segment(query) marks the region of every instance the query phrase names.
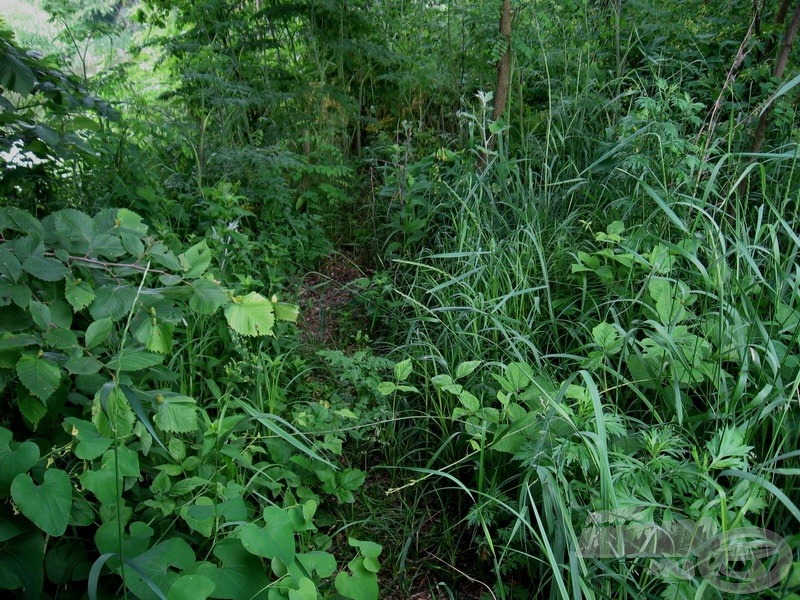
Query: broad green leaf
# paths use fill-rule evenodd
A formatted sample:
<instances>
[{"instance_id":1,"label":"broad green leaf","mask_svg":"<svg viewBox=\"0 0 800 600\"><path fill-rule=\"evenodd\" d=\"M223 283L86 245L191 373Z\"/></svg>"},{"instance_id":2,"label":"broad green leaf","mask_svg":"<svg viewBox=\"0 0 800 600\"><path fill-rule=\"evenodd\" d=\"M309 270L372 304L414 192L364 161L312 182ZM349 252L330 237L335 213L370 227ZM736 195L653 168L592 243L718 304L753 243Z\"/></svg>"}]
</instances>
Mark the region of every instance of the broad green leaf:
<instances>
[{"instance_id":1,"label":"broad green leaf","mask_svg":"<svg viewBox=\"0 0 800 600\"><path fill-rule=\"evenodd\" d=\"M378 393L384 396L388 396L394 393L397 388L397 386L392 382L385 381L378 384L377 389Z\"/></svg>"},{"instance_id":2,"label":"broad green leaf","mask_svg":"<svg viewBox=\"0 0 800 600\"><path fill-rule=\"evenodd\" d=\"M22 267L20 262L15 255L15 254L5 248L0 247L0 274L9 280L15 282L18 280L22 273Z\"/></svg>"},{"instance_id":3,"label":"broad green leaf","mask_svg":"<svg viewBox=\"0 0 800 600\"><path fill-rule=\"evenodd\" d=\"M528 364L519 362L511 362L504 370L505 377L513 388L509 391L523 390L530 386L535 377L534 371Z\"/></svg>"},{"instance_id":4,"label":"broad green leaf","mask_svg":"<svg viewBox=\"0 0 800 600\"><path fill-rule=\"evenodd\" d=\"M77 440L77 444L74 450L75 456L83 460L91 461L103 455L114 441L99 434L96 428L92 423L73 417L68 417L65 421L65 428L70 435Z\"/></svg>"},{"instance_id":5,"label":"broad green leaf","mask_svg":"<svg viewBox=\"0 0 800 600\"><path fill-rule=\"evenodd\" d=\"M22 59L21 53L14 51L5 51L5 48L3 53L0 57L0 84L5 88L23 97L31 93L37 80L37 78L30 66Z\"/></svg>"},{"instance_id":6,"label":"broad green leaf","mask_svg":"<svg viewBox=\"0 0 800 600\"><path fill-rule=\"evenodd\" d=\"M41 329L45 330L50 326L51 320L50 309L44 304L32 299L30 302L28 309L31 316L35 324Z\"/></svg>"},{"instance_id":7,"label":"broad green leaf","mask_svg":"<svg viewBox=\"0 0 800 600\"><path fill-rule=\"evenodd\" d=\"M107 383L95 395L92 407L92 421L100 434L108 438L123 437L131 433L135 419L134 414L125 396L119 388L111 383Z\"/></svg>"},{"instance_id":8,"label":"broad green leaf","mask_svg":"<svg viewBox=\"0 0 800 600\"><path fill-rule=\"evenodd\" d=\"M602 322L593 328L592 333L594 342L608 354L614 354L619 352L621 344L619 337L619 333L614 326L606 322Z\"/></svg>"},{"instance_id":9,"label":"broad green leaf","mask_svg":"<svg viewBox=\"0 0 800 600\"><path fill-rule=\"evenodd\" d=\"M342 487L349 490L355 490L360 488L364 483L366 478L366 474L364 471L357 469L345 469L339 476L339 482Z\"/></svg>"},{"instance_id":10,"label":"broad green leaf","mask_svg":"<svg viewBox=\"0 0 800 600\"><path fill-rule=\"evenodd\" d=\"M95 223L89 215L74 209L63 209L52 214L41 222L47 231L52 226L58 234L58 244L68 249L72 254L81 255L88 254L92 241L97 235L97 228Z\"/></svg>"},{"instance_id":11,"label":"broad green leaf","mask_svg":"<svg viewBox=\"0 0 800 600\"><path fill-rule=\"evenodd\" d=\"M228 537L218 541L213 548L213 554L223 565L219 567L211 563L202 563L196 570L196 574L206 576L217 585L213 597L225 600L259 599L263 600L263 592L268 586L270 582L267 577L261 559L245 550L240 540L235 537Z\"/></svg>"},{"instance_id":12,"label":"broad green leaf","mask_svg":"<svg viewBox=\"0 0 800 600\"><path fill-rule=\"evenodd\" d=\"M68 329L54 328L47 331L43 334L43 338L51 347L64 351L79 347L78 339L76 333Z\"/></svg>"},{"instance_id":13,"label":"broad green leaf","mask_svg":"<svg viewBox=\"0 0 800 600\"><path fill-rule=\"evenodd\" d=\"M95 300L95 294L89 283L78 279L67 279L65 286L65 297L75 311L79 311L90 305Z\"/></svg>"},{"instance_id":14,"label":"broad green leaf","mask_svg":"<svg viewBox=\"0 0 800 600\"><path fill-rule=\"evenodd\" d=\"M364 567L376 574L380 567L378 559L383 549L381 545L374 542L359 540L351 537L347 539L350 546L358 548L365 560Z\"/></svg>"},{"instance_id":15,"label":"broad green leaf","mask_svg":"<svg viewBox=\"0 0 800 600\"><path fill-rule=\"evenodd\" d=\"M38 446L34 443L29 441L18 443L12 442L12 432L0 426L0 498L6 497L9 493L11 483L17 475L26 472L38 462L40 455Z\"/></svg>"},{"instance_id":16,"label":"broad green leaf","mask_svg":"<svg viewBox=\"0 0 800 600\"><path fill-rule=\"evenodd\" d=\"M124 477L137 477L141 476L138 459L138 454L126 446L122 445L112 448L103 453L100 468L95 467L91 470L84 471L80 477L80 483L97 497L102 504L113 505L118 497L118 493ZM104 551L101 547L97 549Z\"/></svg>"},{"instance_id":17,"label":"broad green leaf","mask_svg":"<svg viewBox=\"0 0 800 600\"><path fill-rule=\"evenodd\" d=\"M410 357L396 364L393 371L395 380L399 382L406 381L411 374L413 369Z\"/></svg>"},{"instance_id":18,"label":"broad green leaf","mask_svg":"<svg viewBox=\"0 0 800 600\"><path fill-rule=\"evenodd\" d=\"M180 537L170 537L157 543L151 548L132 558L133 563L138 567L138 573L130 569L126 571L126 581L128 589L138 598L153 598L153 585L160 590L167 590L171 588L179 577L177 572L187 569L195 563L195 555L190 545ZM143 580L140 573L148 578L150 582Z\"/></svg>"},{"instance_id":19,"label":"broad green leaf","mask_svg":"<svg viewBox=\"0 0 800 600\"><path fill-rule=\"evenodd\" d=\"M199 430L196 402L191 397L167 392L156 394L157 411L154 417L155 424L163 431L173 433L185 433Z\"/></svg>"},{"instance_id":20,"label":"broad green leaf","mask_svg":"<svg viewBox=\"0 0 800 600\"><path fill-rule=\"evenodd\" d=\"M104 286L95 290L96 296L90 307L90 313L95 320L109 318L115 321L127 316L133 307L136 296L136 288L128 285L117 285L113 286Z\"/></svg>"},{"instance_id":21,"label":"broad green leaf","mask_svg":"<svg viewBox=\"0 0 800 600\"><path fill-rule=\"evenodd\" d=\"M38 527L49 535L58 537L64 534L69 521L70 510L72 505L72 486L68 474L60 469L50 468L44 472L44 481L41 486L36 486L30 476L26 473L19 474L11 484L11 495L20 512L28 518Z\"/></svg>"},{"instance_id":22,"label":"broad green leaf","mask_svg":"<svg viewBox=\"0 0 800 600\"><path fill-rule=\"evenodd\" d=\"M195 311L201 314L212 314L228 301L228 295L226 290L212 281L205 279L198 279L192 283L193 294L190 300L190 308Z\"/></svg>"},{"instance_id":23,"label":"broad green leaf","mask_svg":"<svg viewBox=\"0 0 800 600\"><path fill-rule=\"evenodd\" d=\"M463 362L458 365L456 369L456 380L469 375L477 369L482 363L482 361L478 360L470 361Z\"/></svg>"},{"instance_id":24,"label":"broad green leaf","mask_svg":"<svg viewBox=\"0 0 800 600\"><path fill-rule=\"evenodd\" d=\"M207 538L211 536L214 529L214 525L216 516L216 503L210 498L204 496L200 496L191 504L184 505L181 510L180 515L189 527L203 536Z\"/></svg>"},{"instance_id":25,"label":"broad green leaf","mask_svg":"<svg viewBox=\"0 0 800 600\"><path fill-rule=\"evenodd\" d=\"M25 598L25 600L40 600L44 575L43 567L45 554L45 536L38 532L27 532L3 542L0 546L0 589L15 590L20 590L21 594L13 594L13 598Z\"/></svg>"},{"instance_id":26,"label":"broad green leaf","mask_svg":"<svg viewBox=\"0 0 800 600\"><path fill-rule=\"evenodd\" d=\"M20 380L30 392L41 400L46 401L55 391L59 385L61 376L61 372L58 366L54 363L46 359L32 355L25 355L21 357L16 366L16 371Z\"/></svg>"},{"instance_id":27,"label":"broad green leaf","mask_svg":"<svg viewBox=\"0 0 800 600\"><path fill-rule=\"evenodd\" d=\"M187 575L179 577L172 585L167 596L167 600L204 600L210 597L213 593L216 587L213 581L206 576L194 574L196 575Z\"/></svg>"},{"instance_id":28,"label":"broad green leaf","mask_svg":"<svg viewBox=\"0 0 800 600\"><path fill-rule=\"evenodd\" d=\"M648 287L648 291L656 304L655 308L661 323L667 325L679 323L686 318L688 313L684 308L685 295L679 287L674 285L669 280L654 277L649 280Z\"/></svg>"},{"instance_id":29,"label":"broad green leaf","mask_svg":"<svg viewBox=\"0 0 800 600\"><path fill-rule=\"evenodd\" d=\"M113 324L112 319L107 317L95 321L88 326L85 333L85 347L89 350L105 342L112 330Z\"/></svg>"},{"instance_id":30,"label":"broad green leaf","mask_svg":"<svg viewBox=\"0 0 800 600\"><path fill-rule=\"evenodd\" d=\"M276 320L292 322L296 322L299 315L299 307L296 305L283 302L273 302L274 311Z\"/></svg>"},{"instance_id":31,"label":"broad green leaf","mask_svg":"<svg viewBox=\"0 0 800 600\"><path fill-rule=\"evenodd\" d=\"M29 392L20 386L17 390L17 396L16 398L17 406L28 425L35 431L39 422L48 412L47 408L42 401L28 393Z\"/></svg>"},{"instance_id":32,"label":"broad green leaf","mask_svg":"<svg viewBox=\"0 0 800 600\"><path fill-rule=\"evenodd\" d=\"M100 526L95 534L94 539L97 550L101 553L122 551L127 556L137 556L146 551L150 546L151 540L155 532L150 526L140 521L135 521L129 524L127 530L119 524L116 519Z\"/></svg>"},{"instance_id":33,"label":"broad green leaf","mask_svg":"<svg viewBox=\"0 0 800 600\"><path fill-rule=\"evenodd\" d=\"M143 221L142 217L129 209L121 208L116 211L115 226L125 231L128 231L141 237L147 235L148 227Z\"/></svg>"},{"instance_id":34,"label":"broad green leaf","mask_svg":"<svg viewBox=\"0 0 800 600\"><path fill-rule=\"evenodd\" d=\"M172 338L174 327L171 323L157 321L155 318L149 318L144 320L141 324L134 332L134 337L146 346L146 348L152 352L163 354L169 353L172 349Z\"/></svg>"},{"instance_id":35,"label":"broad green leaf","mask_svg":"<svg viewBox=\"0 0 800 600\"><path fill-rule=\"evenodd\" d=\"M468 391L464 390L458 395L459 399L462 404L467 410L471 412L477 412L480 408L480 402L478 398Z\"/></svg>"},{"instance_id":36,"label":"broad green leaf","mask_svg":"<svg viewBox=\"0 0 800 600\"><path fill-rule=\"evenodd\" d=\"M347 565L352 574L342 571L335 577L335 587L338 593L347 598L354 600L377 600L379 592L377 578L376 574L365 568L364 563L364 558L356 558Z\"/></svg>"},{"instance_id":37,"label":"broad green leaf","mask_svg":"<svg viewBox=\"0 0 800 600\"><path fill-rule=\"evenodd\" d=\"M317 600L317 591L313 581L305 577L299 579L297 588L288 591L289 600Z\"/></svg>"},{"instance_id":38,"label":"broad green leaf","mask_svg":"<svg viewBox=\"0 0 800 600\"><path fill-rule=\"evenodd\" d=\"M328 552L316 551L296 554L296 558L309 574L316 572L318 576L324 579L331 576L336 571L336 560L334 556Z\"/></svg>"},{"instance_id":39,"label":"broad green leaf","mask_svg":"<svg viewBox=\"0 0 800 600\"><path fill-rule=\"evenodd\" d=\"M75 357L68 360L64 366L69 373L73 375L91 375L99 372L103 365L95 358L90 356L88 357Z\"/></svg>"},{"instance_id":40,"label":"broad green leaf","mask_svg":"<svg viewBox=\"0 0 800 600\"><path fill-rule=\"evenodd\" d=\"M161 363L164 360L162 355L150 352L128 348L124 348L120 354L109 360L107 364L108 368L113 371L132 372L143 370Z\"/></svg>"},{"instance_id":41,"label":"broad green leaf","mask_svg":"<svg viewBox=\"0 0 800 600\"><path fill-rule=\"evenodd\" d=\"M100 257L110 259L117 259L125 254L125 250L120 239L117 236L108 234L100 234L91 239L91 245L90 252Z\"/></svg>"},{"instance_id":42,"label":"broad green leaf","mask_svg":"<svg viewBox=\"0 0 800 600\"><path fill-rule=\"evenodd\" d=\"M263 528L251 523L244 526L240 532L239 536L245 548L254 555L271 559L276 557L283 562L286 567L290 566L293 562L295 554L295 541L291 518L286 511L276 506L267 506L264 510L264 516L265 524Z\"/></svg>"},{"instance_id":43,"label":"broad green leaf","mask_svg":"<svg viewBox=\"0 0 800 600\"><path fill-rule=\"evenodd\" d=\"M208 269L212 257L212 253L205 240L203 240L189 249L178 257L185 273L185 277L191 279L199 277Z\"/></svg>"},{"instance_id":44,"label":"broad green leaf","mask_svg":"<svg viewBox=\"0 0 800 600\"><path fill-rule=\"evenodd\" d=\"M238 333L245 336L252 336L273 335L274 320L273 303L256 292L252 292L243 297L237 297L225 308L224 312L229 326Z\"/></svg>"},{"instance_id":45,"label":"broad green leaf","mask_svg":"<svg viewBox=\"0 0 800 600\"><path fill-rule=\"evenodd\" d=\"M31 288L26 285L20 284L12 284L6 281L0 280L0 306L7 306L11 301L18 307L27 309L32 296Z\"/></svg>"},{"instance_id":46,"label":"broad green leaf","mask_svg":"<svg viewBox=\"0 0 800 600\"><path fill-rule=\"evenodd\" d=\"M453 381L452 377L448 375L444 374L434 376L431 380L431 382L437 389L441 389L447 386L452 385Z\"/></svg>"},{"instance_id":47,"label":"broad green leaf","mask_svg":"<svg viewBox=\"0 0 800 600\"><path fill-rule=\"evenodd\" d=\"M53 282L63 280L70 271L60 260L53 258L33 255L27 258L22 264L22 269L37 278L49 282Z\"/></svg>"}]
</instances>

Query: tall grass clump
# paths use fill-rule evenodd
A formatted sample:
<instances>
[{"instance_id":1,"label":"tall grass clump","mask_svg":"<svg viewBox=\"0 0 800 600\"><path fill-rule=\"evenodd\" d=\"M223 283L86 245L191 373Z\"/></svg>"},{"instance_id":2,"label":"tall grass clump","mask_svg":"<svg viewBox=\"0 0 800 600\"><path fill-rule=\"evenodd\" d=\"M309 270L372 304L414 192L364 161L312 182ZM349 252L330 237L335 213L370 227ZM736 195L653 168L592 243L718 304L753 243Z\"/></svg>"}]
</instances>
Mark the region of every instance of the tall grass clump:
<instances>
[{"instance_id":1,"label":"tall grass clump","mask_svg":"<svg viewBox=\"0 0 800 600\"><path fill-rule=\"evenodd\" d=\"M551 123L544 141L516 154L503 147L505 132L496 124L482 126L483 112L466 116L479 136L475 152L489 158L482 170L464 158L458 177L441 177L434 226L425 241L394 260L405 350L417 360L423 412L434 416L434 433L423 439L433 457L422 472L438 491L459 494L462 522L474 528L475 575L491 584L494 597L656 598L725 597L733 588L759 597L780 591L797 545L798 508L793 478L798 472L798 390L800 383L797 204L796 147L755 155L730 151L738 134L708 143L698 134L703 106L684 93L678 82L655 78L637 89L627 112L613 115L614 102L592 110L588 103L573 102L574 116ZM656 551L591 553L603 539L591 538L592 525L626 526L637 532L670 531L678 523L708 545L763 528L786 540L764 562L771 586L737 588L724 561L753 558L689 551L679 564ZM584 143L572 148L567 127L579 123L584 133L592 119L615 122L587 161Z\"/></svg>"}]
</instances>

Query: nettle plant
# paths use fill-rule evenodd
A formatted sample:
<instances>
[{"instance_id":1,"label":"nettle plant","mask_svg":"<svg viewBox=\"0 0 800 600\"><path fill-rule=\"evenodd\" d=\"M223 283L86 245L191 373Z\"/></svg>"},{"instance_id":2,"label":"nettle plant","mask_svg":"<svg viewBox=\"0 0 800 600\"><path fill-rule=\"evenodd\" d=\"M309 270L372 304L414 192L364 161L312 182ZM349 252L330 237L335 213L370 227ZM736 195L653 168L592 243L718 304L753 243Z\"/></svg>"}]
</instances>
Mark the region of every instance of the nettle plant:
<instances>
[{"instance_id":1,"label":"nettle plant","mask_svg":"<svg viewBox=\"0 0 800 600\"><path fill-rule=\"evenodd\" d=\"M204 240L177 254L151 235L139 215L125 209L106 209L93 217L72 208L38 219L21 209L0 207L0 388L3 419L0 438L0 589L17 590L24 598L74 598L131 597L143 598L316 599L321 595L366 600L377 598L378 544L350 538L356 556L341 570L331 552L332 538L320 533L314 519L322 499L312 491L307 473L320 472L316 485L339 471L314 444L277 415L261 412L227 394L213 394L218 402L203 407L193 398L169 389L178 376L164 364L191 319L219 317L236 336L272 336L277 321L296 321L298 308L251 291L244 296L223 287L209 270L214 256ZM191 352L191 343L181 343L184 352Z\"/></svg>"}]
</instances>

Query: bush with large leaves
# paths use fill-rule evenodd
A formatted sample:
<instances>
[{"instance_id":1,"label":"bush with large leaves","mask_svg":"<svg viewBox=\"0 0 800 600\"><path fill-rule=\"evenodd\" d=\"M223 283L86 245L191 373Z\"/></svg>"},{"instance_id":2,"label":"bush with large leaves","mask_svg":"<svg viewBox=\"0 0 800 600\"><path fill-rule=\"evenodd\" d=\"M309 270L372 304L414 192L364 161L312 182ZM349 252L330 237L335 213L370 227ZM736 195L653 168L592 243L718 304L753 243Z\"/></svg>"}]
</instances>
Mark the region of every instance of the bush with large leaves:
<instances>
[{"instance_id":1,"label":"bush with large leaves","mask_svg":"<svg viewBox=\"0 0 800 600\"><path fill-rule=\"evenodd\" d=\"M257 412L229 397L209 407L171 389L176 375L164 363L186 323L202 315L221 318L236 336L271 336L276 321L295 321L297 308L254 292L242 296L222 287L208 270L213 258L204 240L177 254L149 234L140 216L126 209L107 209L93 216L68 208L39 220L21 209L1 208L0 213L0 396L4 418L0 432L0 545L0 588L20 591L26 598L82 596L88 586L91 597L117 597L124 588L139 598L312 598L336 570L336 559L327 550L332 541L318 532L314 520L320 498L301 486L301 476L291 470L291 456L305 452L307 464L335 470L334 465L279 416ZM359 553L332 583L348 598L375 598L378 547L352 540ZM269 431L264 447L256 447L247 426ZM248 482L258 483L261 476L271 486L269 498ZM268 455L273 472L265 475L258 456ZM105 568L118 576L100 578Z\"/></svg>"}]
</instances>

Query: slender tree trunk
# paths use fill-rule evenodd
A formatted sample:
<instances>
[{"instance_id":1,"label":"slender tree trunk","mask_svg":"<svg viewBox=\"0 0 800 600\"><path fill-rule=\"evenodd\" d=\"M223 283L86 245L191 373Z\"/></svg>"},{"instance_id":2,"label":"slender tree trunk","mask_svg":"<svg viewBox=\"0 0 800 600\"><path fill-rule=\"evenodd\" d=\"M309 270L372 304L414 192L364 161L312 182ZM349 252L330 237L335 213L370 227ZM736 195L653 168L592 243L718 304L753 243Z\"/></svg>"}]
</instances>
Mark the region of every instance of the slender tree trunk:
<instances>
[{"instance_id":1,"label":"slender tree trunk","mask_svg":"<svg viewBox=\"0 0 800 600\"><path fill-rule=\"evenodd\" d=\"M511 9L510 0L503 0L501 12L499 29L501 38L505 46L505 51L498 61L497 66L497 80L495 92L492 118L495 122L500 119L505 109L508 99L510 84L510 78L512 51L511 46Z\"/></svg>"},{"instance_id":2,"label":"slender tree trunk","mask_svg":"<svg viewBox=\"0 0 800 600\"><path fill-rule=\"evenodd\" d=\"M775 23L779 25L783 23L788 12L789 7L791 3L791 0L782 0L777 12L775 19Z\"/></svg>"},{"instance_id":3,"label":"slender tree trunk","mask_svg":"<svg viewBox=\"0 0 800 600\"><path fill-rule=\"evenodd\" d=\"M792 19L786 29L775 64L772 74L774 78L778 79L782 78L788 62L789 56L800 26L800 0L796 4L793 14ZM752 152L756 153L761 150L765 141L767 130L771 120L772 105L769 105L761 115L753 139ZM788 9L788 1L784 1L780 6L778 18L785 18L786 9Z\"/></svg>"}]
</instances>

